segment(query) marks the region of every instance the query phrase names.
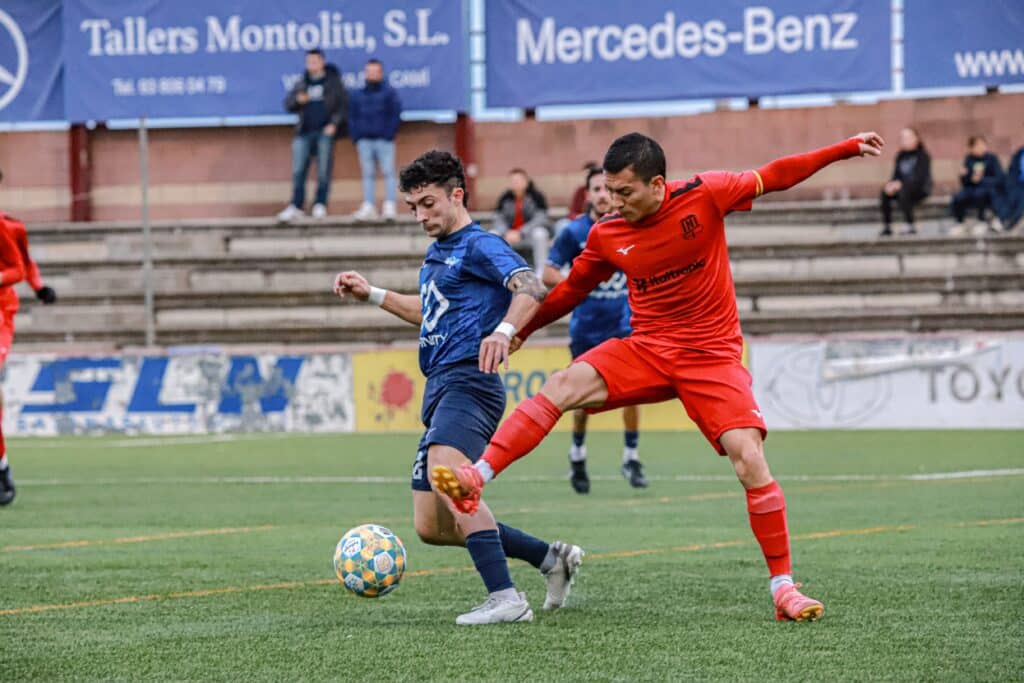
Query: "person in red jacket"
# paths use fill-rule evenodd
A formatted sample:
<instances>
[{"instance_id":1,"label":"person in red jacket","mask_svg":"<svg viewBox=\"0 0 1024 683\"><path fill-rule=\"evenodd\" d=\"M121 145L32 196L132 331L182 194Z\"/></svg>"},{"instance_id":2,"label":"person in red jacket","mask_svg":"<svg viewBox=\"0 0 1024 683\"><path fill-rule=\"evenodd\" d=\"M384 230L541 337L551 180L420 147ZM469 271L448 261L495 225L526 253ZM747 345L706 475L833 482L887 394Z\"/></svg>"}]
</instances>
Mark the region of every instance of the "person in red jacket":
<instances>
[{"instance_id":1,"label":"person in red jacket","mask_svg":"<svg viewBox=\"0 0 1024 683\"><path fill-rule=\"evenodd\" d=\"M14 284L26 279L44 305L56 302L56 292L43 283L38 268L29 253L27 232L24 223L13 217L0 213L0 310L0 368L4 367L12 345L15 327L14 320L20 304ZM3 409L3 394L0 388L0 506L6 506L13 501L16 491L7 457L2 425Z\"/></svg>"},{"instance_id":2,"label":"person in red jacket","mask_svg":"<svg viewBox=\"0 0 1024 683\"><path fill-rule=\"evenodd\" d=\"M578 357L568 369L554 373L535 396L522 402L496 431L478 462L454 469L436 465L431 474L436 490L446 493L461 512L472 513L486 482L539 445L565 411L581 408L608 409L677 398L717 453L728 457L745 492L750 525L768 566L776 620L817 620L825 610L821 602L801 594L793 580L785 501L782 490L771 474L762 448L767 429L752 390L750 374L742 364L742 336L723 222L730 212L751 210L753 200L768 192L786 190L833 162L863 155L879 156L885 143L876 133L863 133L819 150L778 159L754 171L701 173L687 180L667 181L665 153L656 141L637 132L615 139L604 158L605 183L612 198L612 211L591 228L584 251L574 260L568 276L550 292L530 322L508 336L508 352L516 350L531 333L567 314L585 299L591 290L620 270L627 278L633 335L610 339Z\"/></svg>"}]
</instances>

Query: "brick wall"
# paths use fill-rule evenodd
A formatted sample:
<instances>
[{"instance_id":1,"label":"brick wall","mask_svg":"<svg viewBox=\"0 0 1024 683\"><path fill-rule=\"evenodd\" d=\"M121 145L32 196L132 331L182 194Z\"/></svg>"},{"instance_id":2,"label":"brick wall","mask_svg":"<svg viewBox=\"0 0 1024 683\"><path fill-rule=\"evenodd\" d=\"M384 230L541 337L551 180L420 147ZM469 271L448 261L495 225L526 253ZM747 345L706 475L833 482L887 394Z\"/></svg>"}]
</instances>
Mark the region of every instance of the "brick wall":
<instances>
[{"instance_id":1,"label":"brick wall","mask_svg":"<svg viewBox=\"0 0 1024 683\"><path fill-rule=\"evenodd\" d=\"M910 123L919 129L933 157L937 192L952 190L967 135L983 133L1003 160L1024 142L1024 94L979 97L889 101L872 105L842 105L818 108L712 112L695 116L541 122L487 123L477 124L478 206L489 208L505 185L507 170L518 165L530 171L553 205L565 205L581 175L579 168L585 160L600 160L608 143L618 135L637 129L658 139L666 149L671 177L680 177L711 168L741 169L759 165L778 156L824 145L861 130L877 130L895 147L899 128ZM290 195L290 126L150 130L150 196L154 218L270 215L286 205ZM0 165L7 176L0 188L0 209L32 220L64 220L70 211L67 132L0 133ZM96 219L137 219L140 197L136 131L93 130L93 214ZM833 196L874 196L891 170L894 151L881 160L852 162L832 167L787 194L786 199L818 199ZM352 144L348 140L337 143L330 210L335 213L353 211L361 198L358 165ZM403 125L396 154L401 165L430 147L453 148L454 127L420 122Z\"/></svg>"}]
</instances>

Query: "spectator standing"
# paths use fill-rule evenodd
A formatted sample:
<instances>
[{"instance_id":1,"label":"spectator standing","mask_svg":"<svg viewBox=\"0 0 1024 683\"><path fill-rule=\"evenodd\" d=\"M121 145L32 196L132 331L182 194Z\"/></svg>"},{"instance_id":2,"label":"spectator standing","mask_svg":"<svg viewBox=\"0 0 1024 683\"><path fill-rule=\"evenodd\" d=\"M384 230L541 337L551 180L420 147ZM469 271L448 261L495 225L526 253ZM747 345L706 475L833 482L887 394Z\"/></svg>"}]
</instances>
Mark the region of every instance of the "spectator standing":
<instances>
[{"instance_id":1,"label":"spectator standing","mask_svg":"<svg viewBox=\"0 0 1024 683\"><path fill-rule=\"evenodd\" d=\"M882 237L891 236L892 205L895 201L901 209L906 225L901 234L908 235L916 234L914 219L914 207L929 195L932 190L931 160L916 129L907 126L900 131L900 150L895 162L892 177L883 187L880 198L883 221Z\"/></svg>"},{"instance_id":2,"label":"spectator standing","mask_svg":"<svg viewBox=\"0 0 1024 683\"><path fill-rule=\"evenodd\" d=\"M305 55L305 70L285 99L285 109L299 115L292 144L292 173L293 189L291 203L277 215L279 220L290 221L304 216L305 184L309 163L314 155L317 159L317 189L312 212L313 218L326 218L332 170L335 138L345 135L348 97L342 84L340 71L334 64L326 64L323 53L318 49L311 49Z\"/></svg>"},{"instance_id":3,"label":"spectator standing","mask_svg":"<svg viewBox=\"0 0 1024 683\"><path fill-rule=\"evenodd\" d=\"M401 104L398 94L385 80L383 65L379 60L371 59L366 64L364 71L364 88L352 93L349 109L349 133L356 146L361 170L363 190L363 203L353 217L359 220L372 220L377 217L375 196L377 167L382 172L385 188L385 199L382 204L381 215L388 220L394 220L396 213L395 139L400 125Z\"/></svg>"},{"instance_id":4,"label":"spectator standing","mask_svg":"<svg viewBox=\"0 0 1024 683\"><path fill-rule=\"evenodd\" d=\"M986 139L982 136L971 136L968 141L968 153L964 158L962 171L960 178L962 189L953 197L951 210L957 224L950 232L951 237L965 234L964 220L969 209L974 208L981 222L974 231L978 235L982 235L990 228L987 224L989 210L993 208L995 199L1003 183L1003 173L1001 165L997 157L988 151ZM1001 229L996 217L993 228Z\"/></svg>"}]
</instances>

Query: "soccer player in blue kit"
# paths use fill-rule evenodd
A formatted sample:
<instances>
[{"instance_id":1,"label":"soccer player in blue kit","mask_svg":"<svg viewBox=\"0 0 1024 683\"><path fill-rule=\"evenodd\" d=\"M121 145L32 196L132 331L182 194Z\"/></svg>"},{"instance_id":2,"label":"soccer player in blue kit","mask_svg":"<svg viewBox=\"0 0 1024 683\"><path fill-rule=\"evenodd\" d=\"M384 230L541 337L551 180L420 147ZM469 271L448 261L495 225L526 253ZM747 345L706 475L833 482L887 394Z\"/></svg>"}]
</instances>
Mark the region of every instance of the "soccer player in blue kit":
<instances>
[{"instance_id":1,"label":"soccer player in blue kit","mask_svg":"<svg viewBox=\"0 0 1024 683\"><path fill-rule=\"evenodd\" d=\"M632 333L626 276L619 270L612 277L598 285L579 306L574 309L570 321L570 351L574 359L610 338L626 338ZM590 169L586 176L585 185L588 210L561 230L554 241L543 274L543 283L551 288L564 279L563 272L584 250L591 227L603 216L612 210L611 197L606 188L603 169ZM638 454L638 406L633 405L623 408L624 442L622 474L634 488L644 488L648 486ZM569 453L571 485L576 492L582 494L590 493L590 482L586 466L587 451L584 443L588 413L582 408L573 411L572 443Z\"/></svg>"},{"instance_id":2,"label":"soccer player in blue kit","mask_svg":"<svg viewBox=\"0 0 1024 683\"><path fill-rule=\"evenodd\" d=\"M563 607L584 554L580 547L559 541L549 543L498 522L484 503L474 516L456 511L449 498L432 490L427 472L441 464L453 469L479 459L505 412L506 393L498 371L502 363L507 369L510 340L535 313L547 291L534 273L503 239L484 231L470 216L466 208L465 174L460 160L449 153L435 150L425 153L400 172L400 187L410 208L428 236L436 240L428 249L419 276L419 295L406 295L373 287L354 270L338 274L333 290L341 297L367 301L420 328L419 366L427 378L421 416L426 430L419 443L412 473L415 531L426 544L466 546L489 594L485 602L455 620L461 626L533 620L533 613L524 594L517 590L511 579L506 557L523 559L541 571L546 581L545 610Z\"/></svg>"}]
</instances>

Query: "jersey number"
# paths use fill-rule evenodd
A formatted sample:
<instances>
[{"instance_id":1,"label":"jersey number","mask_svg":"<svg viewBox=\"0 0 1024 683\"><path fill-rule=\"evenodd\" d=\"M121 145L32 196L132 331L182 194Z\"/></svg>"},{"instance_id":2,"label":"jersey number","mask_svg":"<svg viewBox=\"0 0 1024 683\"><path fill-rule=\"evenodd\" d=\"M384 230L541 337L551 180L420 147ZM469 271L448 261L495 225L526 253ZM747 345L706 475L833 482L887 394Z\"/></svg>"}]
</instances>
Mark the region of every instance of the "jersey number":
<instances>
[{"instance_id":1,"label":"jersey number","mask_svg":"<svg viewBox=\"0 0 1024 683\"><path fill-rule=\"evenodd\" d=\"M423 327L428 332L433 332L437 325L441 317L450 308L450 303L446 297L440 292L435 283L432 279L430 282L422 285L420 291L423 316Z\"/></svg>"}]
</instances>

